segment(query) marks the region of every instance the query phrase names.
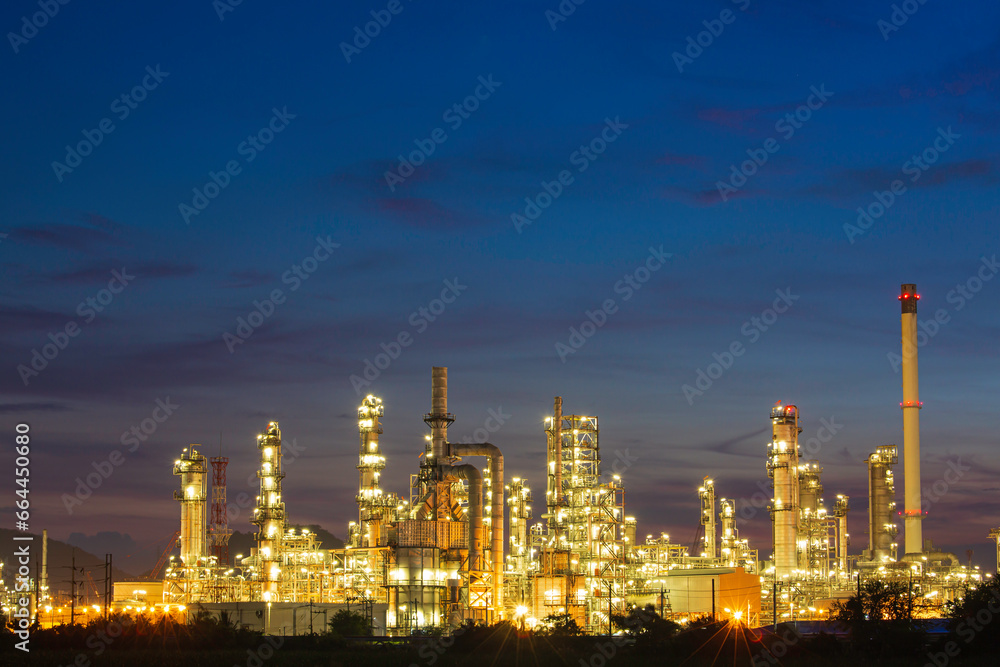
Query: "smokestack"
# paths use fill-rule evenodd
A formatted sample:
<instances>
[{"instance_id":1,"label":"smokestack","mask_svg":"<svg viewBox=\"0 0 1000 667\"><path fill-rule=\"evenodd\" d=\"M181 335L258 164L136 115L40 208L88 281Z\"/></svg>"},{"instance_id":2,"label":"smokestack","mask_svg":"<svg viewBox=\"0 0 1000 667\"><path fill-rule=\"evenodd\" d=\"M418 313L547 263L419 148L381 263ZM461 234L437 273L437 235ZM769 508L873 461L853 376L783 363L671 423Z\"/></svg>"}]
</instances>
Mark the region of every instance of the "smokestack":
<instances>
[{"instance_id":1,"label":"smokestack","mask_svg":"<svg viewBox=\"0 0 1000 667\"><path fill-rule=\"evenodd\" d=\"M447 400L447 367L432 367L432 411L423 418L431 430L430 448L427 452L427 457L432 464L440 464L440 459L449 455L447 440L447 429L454 421L454 416L448 413Z\"/></svg>"},{"instance_id":2,"label":"smokestack","mask_svg":"<svg viewBox=\"0 0 1000 667\"><path fill-rule=\"evenodd\" d=\"M917 303L920 297L917 293L915 284L902 284L900 296L901 308L902 378L903 399L901 406L903 413L904 445L904 510L905 554L920 554L923 550L922 530L921 521L923 517L921 507L920 472L919 412L922 407L919 397L918 383L917 330Z\"/></svg>"}]
</instances>

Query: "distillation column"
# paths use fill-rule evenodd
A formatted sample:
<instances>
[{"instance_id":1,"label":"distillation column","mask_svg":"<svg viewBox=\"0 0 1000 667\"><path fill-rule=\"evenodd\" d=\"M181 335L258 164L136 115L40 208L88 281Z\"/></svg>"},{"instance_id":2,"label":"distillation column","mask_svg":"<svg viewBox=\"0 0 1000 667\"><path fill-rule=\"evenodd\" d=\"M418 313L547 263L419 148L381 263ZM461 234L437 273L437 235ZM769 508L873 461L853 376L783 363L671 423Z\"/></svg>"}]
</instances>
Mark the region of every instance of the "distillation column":
<instances>
[{"instance_id":1,"label":"distillation column","mask_svg":"<svg viewBox=\"0 0 1000 667\"><path fill-rule=\"evenodd\" d=\"M868 468L869 504L869 543L868 556L870 560L881 563L892 556L892 541L897 533L897 527L891 518L896 505L894 498L894 484L892 468L898 461L897 449L895 445L879 446L866 460Z\"/></svg>"},{"instance_id":2,"label":"distillation column","mask_svg":"<svg viewBox=\"0 0 1000 667\"><path fill-rule=\"evenodd\" d=\"M775 577L789 577L797 568L797 539L799 532L799 482L798 478L799 462L798 436L800 432L797 409L794 405L784 406L779 405L771 409L772 439L768 446L768 474L771 479L774 493L771 509L774 550Z\"/></svg>"},{"instance_id":3,"label":"distillation column","mask_svg":"<svg viewBox=\"0 0 1000 667\"><path fill-rule=\"evenodd\" d=\"M172 474L180 477L180 491L174 491L174 498L180 502L181 508L180 545L180 557L184 567L193 567L206 556L207 466L207 458L197 451L197 444L183 450L181 458L176 461Z\"/></svg>"},{"instance_id":4,"label":"distillation column","mask_svg":"<svg viewBox=\"0 0 1000 667\"><path fill-rule=\"evenodd\" d=\"M842 572L848 572L848 553L849 537L847 520L849 509L849 495L838 494L836 498L834 513L837 523L837 548L836 555L838 560L839 568Z\"/></svg>"},{"instance_id":5,"label":"distillation column","mask_svg":"<svg viewBox=\"0 0 1000 667\"><path fill-rule=\"evenodd\" d=\"M702 557L714 558L718 555L716 547L716 535L715 496L714 481L705 476L703 485L698 489L701 506L701 523L704 529Z\"/></svg>"},{"instance_id":6,"label":"distillation column","mask_svg":"<svg viewBox=\"0 0 1000 667\"><path fill-rule=\"evenodd\" d=\"M563 504L562 445L562 397L554 397L554 415L551 419L551 429L547 429L548 441L547 464L547 487L546 496L548 533L553 537L556 548L561 547L560 540L561 509Z\"/></svg>"},{"instance_id":7,"label":"distillation column","mask_svg":"<svg viewBox=\"0 0 1000 667\"><path fill-rule=\"evenodd\" d=\"M279 600L279 583L281 572L281 559L282 543L285 531L285 508L282 499L282 480L284 476L282 468L282 449L280 429L277 422L270 422L265 434L258 435L257 445L260 452L260 468L257 474L260 480L260 492L251 522L259 527L256 535L258 544L257 553L260 570L257 577L261 584L262 599L267 602Z\"/></svg>"},{"instance_id":8,"label":"distillation column","mask_svg":"<svg viewBox=\"0 0 1000 667\"><path fill-rule=\"evenodd\" d=\"M822 468L813 460L799 466L799 536L797 540L800 549L805 545L804 550L800 552L800 568L813 572L818 568L825 569L824 565L827 561L829 546L826 542L825 510L822 505L821 495L823 491L821 480Z\"/></svg>"},{"instance_id":9,"label":"distillation column","mask_svg":"<svg viewBox=\"0 0 1000 667\"><path fill-rule=\"evenodd\" d=\"M919 397L918 376L917 303L920 297L916 292L916 284L902 284L899 299L901 303L902 380L903 398L901 405L903 412L904 453L904 511L905 551L906 555L920 555L923 551L920 470L919 412L922 407Z\"/></svg>"},{"instance_id":10,"label":"distillation column","mask_svg":"<svg viewBox=\"0 0 1000 667\"><path fill-rule=\"evenodd\" d=\"M386 500L392 500L385 496L380 486L380 476L385 467L385 459L379 448L379 436L383 431L379 420L383 415L383 407L381 399L369 394L358 409L360 444L358 469L359 473L359 491L356 497L359 514L357 546L364 547L374 547L382 544L382 536L387 505Z\"/></svg>"},{"instance_id":11,"label":"distillation column","mask_svg":"<svg viewBox=\"0 0 1000 667\"><path fill-rule=\"evenodd\" d=\"M720 555L723 561L723 564L729 567L734 567L738 564L737 559L737 533L736 524L735 505L734 500L720 499L720 511L719 516L721 523L721 534Z\"/></svg>"}]
</instances>

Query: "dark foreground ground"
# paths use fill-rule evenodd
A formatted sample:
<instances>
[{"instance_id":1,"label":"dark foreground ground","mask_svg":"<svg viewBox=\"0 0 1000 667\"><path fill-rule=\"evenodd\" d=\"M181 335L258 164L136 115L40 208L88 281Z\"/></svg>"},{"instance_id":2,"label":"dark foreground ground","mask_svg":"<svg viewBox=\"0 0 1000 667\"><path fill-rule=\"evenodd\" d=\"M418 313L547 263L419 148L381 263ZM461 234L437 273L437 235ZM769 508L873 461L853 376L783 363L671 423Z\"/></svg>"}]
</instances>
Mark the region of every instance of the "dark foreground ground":
<instances>
[{"instance_id":1,"label":"dark foreground ground","mask_svg":"<svg viewBox=\"0 0 1000 667\"><path fill-rule=\"evenodd\" d=\"M328 651L289 650L280 652L271 658L263 661L251 660L247 653L232 650L183 653L146 650L142 651L119 651L90 659L89 665L116 667L162 667L178 665L185 667L216 667L227 666L270 667L314 666L319 667L405 667L409 665L444 667L474 665L481 667L517 665L546 667L550 665L581 665L575 654L559 656L542 652L532 655L530 651L518 656L513 654L447 655L432 663L412 652ZM765 661L756 664L773 665L832 667L846 665L854 667L884 666L893 667L930 665L936 667L928 658L864 659L845 656L822 656L812 655L772 662ZM612 667L680 665L695 667L712 664L720 666L754 664L750 662L733 663L732 656L719 656L713 664L711 658L687 660L650 655L640 656L622 654L606 662L588 662L584 664ZM77 652L32 652L30 660L8 654L0 654L0 665L52 665L67 666L79 664L85 667L89 663L75 663ZM989 655L959 660L955 659L947 665L973 667L997 666L998 659Z\"/></svg>"},{"instance_id":2,"label":"dark foreground ground","mask_svg":"<svg viewBox=\"0 0 1000 667\"><path fill-rule=\"evenodd\" d=\"M473 665L477 667L540 666L604 667L642 665L722 666L807 665L818 667L849 665L853 667L918 665L975 667L998 664L998 657L989 653L947 656L939 645L921 639L882 647L858 647L826 637L813 638L760 634L741 628L721 626L672 638L669 642L641 642L634 645L616 645L615 638L518 636L517 631L488 629L456 638L426 638L410 645L388 644L361 644L327 637L269 638L253 637L241 647L215 648L170 646L170 638L149 637L144 641L103 645L98 642L61 648L33 648L29 656L6 647L0 654L0 665L120 666L158 667L163 666L204 667L231 666L264 667L308 666L343 667L445 667Z\"/></svg>"}]
</instances>

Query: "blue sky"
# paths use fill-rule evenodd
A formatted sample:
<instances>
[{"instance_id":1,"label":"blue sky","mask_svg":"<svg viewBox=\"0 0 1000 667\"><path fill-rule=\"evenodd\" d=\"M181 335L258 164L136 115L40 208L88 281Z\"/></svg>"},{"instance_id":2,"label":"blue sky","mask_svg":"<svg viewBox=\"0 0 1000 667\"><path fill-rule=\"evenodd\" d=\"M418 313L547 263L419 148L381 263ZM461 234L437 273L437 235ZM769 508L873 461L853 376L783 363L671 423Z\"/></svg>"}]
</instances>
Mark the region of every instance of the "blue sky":
<instances>
[{"instance_id":1,"label":"blue sky","mask_svg":"<svg viewBox=\"0 0 1000 667\"><path fill-rule=\"evenodd\" d=\"M222 16L208 0L156 6L71 2L2 57L6 95L0 256L6 277L0 289L0 417L6 431L27 420L34 436L34 521L57 537L117 529L144 544L162 544L177 527L171 463L189 442L230 455L230 497L246 489L255 464L254 435L275 418L308 462L289 466L285 495L292 520L321 524L340 536L354 514L357 394L350 379L403 332L413 340L368 388L385 399L386 487L403 493L422 447L432 365L450 367L453 435L471 436L495 409L511 416L490 439L504 450L509 474L526 477L542 498L545 417L560 394L567 412L599 414L606 459L627 448L640 461L626 473L627 503L643 534L664 531L690 544L697 522L696 489L704 475L714 475L721 496L749 499L764 481L769 408L779 399L800 406L806 438L831 419L844 426L819 452L828 502L839 491L852 495L852 550L866 544L865 456L880 444L901 443L900 377L886 356L899 348L898 284L918 283L923 321L942 308L948 319L920 350L924 486L941 479L950 461L974 466L929 509L924 536L990 566L993 553L986 536L1000 509L995 407L1000 280L985 280L966 299L956 289L989 274L997 250L1000 8L991 3L925 3L891 33L892 3L820 2L603 3L591 0L551 28L556 2L484 4L407 2L348 63L342 46L389 3L302 3L278 8L245 1ZM61 500L167 397L181 406L70 516ZM81 330L27 385L17 368L73 321ZM708 390L688 401L682 389L737 341L746 349ZM556 349L609 298L616 303L605 324L563 363ZM231 354L223 338L277 289L283 301ZM565 170L573 179L527 227L511 220ZM673 256L627 299L615 287L661 247ZM77 312L123 269L136 277L89 322ZM446 137L401 184L385 179L440 127ZM4 32L20 33L39 4L17 0L0 11ZM338 245L294 291L290 274L317 250L317 237ZM233 162L233 175L196 216L180 210ZM849 227L897 180L904 189L867 229ZM718 185L767 145L767 160L723 199ZM779 289L797 297L765 332L751 322L771 307ZM740 526L764 555L771 539L765 512ZM418 313L439 298L447 280L464 286L433 322ZM87 138L101 139L70 173L53 166ZM626 126L591 159L578 152L600 137L609 119ZM904 165L927 150L935 161L914 180ZM689 37L708 46L677 71ZM120 99L145 82L126 118ZM789 136L787 113L807 118ZM454 104L476 107L455 124ZM250 155L243 141L272 140ZM284 126L267 137L276 109Z\"/></svg>"}]
</instances>

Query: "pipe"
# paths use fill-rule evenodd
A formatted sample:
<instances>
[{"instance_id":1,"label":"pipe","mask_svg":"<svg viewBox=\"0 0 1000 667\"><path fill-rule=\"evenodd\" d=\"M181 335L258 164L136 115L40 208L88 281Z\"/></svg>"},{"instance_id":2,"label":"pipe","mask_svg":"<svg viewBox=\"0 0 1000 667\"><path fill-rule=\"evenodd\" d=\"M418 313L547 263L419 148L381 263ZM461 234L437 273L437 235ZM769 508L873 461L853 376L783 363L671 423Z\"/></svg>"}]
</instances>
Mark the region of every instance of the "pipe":
<instances>
[{"instance_id":1,"label":"pipe","mask_svg":"<svg viewBox=\"0 0 1000 667\"><path fill-rule=\"evenodd\" d=\"M482 529L482 511L483 477L479 470L470 464L451 466L450 471L460 479L469 480L469 520L468 525L469 561L468 568L471 582L471 572L483 571L480 563L482 551L481 539Z\"/></svg>"},{"instance_id":2,"label":"pipe","mask_svg":"<svg viewBox=\"0 0 1000 667\"><path fill-rule=\"evenodd\" d=\"M469 444L465 443L450 443L451 453L458 456L487 456L489 463L491 476L491 522L493 565L493 604L498 613L502 609L503 573L504 554L503 547L504 505L504 471L503 456L499 448L490 443ZM470 506L472 501L470 492Z\"/></svg>"},{"instance_id":3,"label":"pipe","mask_svg":"<svg viewBox=\"0 0 1000 667\"><path fill-rule=\"evenodd\" d=\"M43 529L42 542L42 559L40 581L39 599L36 604L41 604L47 596L48 582L48 542L47 529Z\"/></svg>"},{"instance_id":4,"label":"pipe","mask_svg":"<svg viewBox=\"0 0 1000 667\"><path fill-rule=\"evenodd\" d=\"M554 503L556 519L555 525L558 526L558 515L562 502L562 442L561 438L562 406L562 397L555 397L554 403L553 431L555 462Z\"/></svg>"},{"instance_id":5,"label":"pipe","mask_svg":"<svg viewBox=\"0 0 1000 667\"><path fill-rule=\"evenodd\" d=\"M926 551L926 552L906 554L901 560L905 562L909 562L922 563L942 562L947 559L951 561L951 567L959 567L961 563L957 555L949 552L933 551Z\"/></svg>"},{"instance_id":6,"label":"pipe","mask_svg":"<svg viewBox=\"0 0 1000 667\"><path fill-rule=\"evenodd\" d=\"M900 296L901 308L902 379L903 399L901 406L903 413L904 453L904 489L905 503L904 508L905 554L918 554L923 552L920 476L919 416L922 406L919 399L918 376L917 309L918 296L915 284L902 284Z\"/></svg>"}]
</instances>

